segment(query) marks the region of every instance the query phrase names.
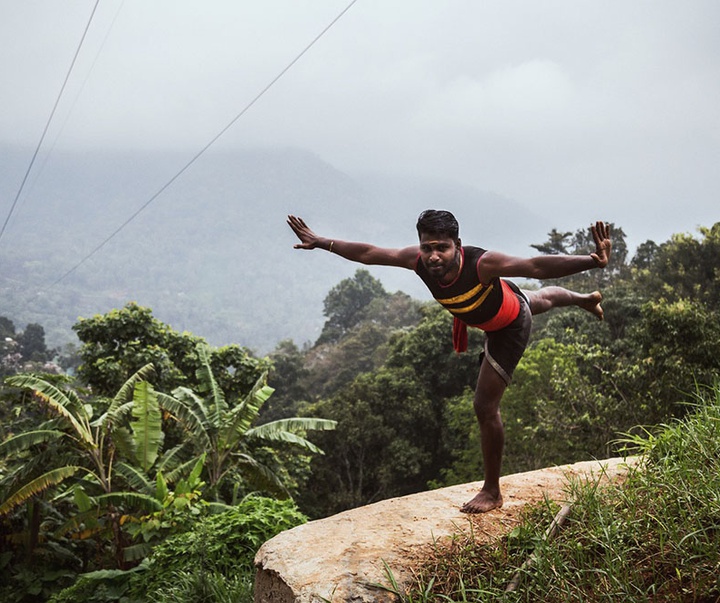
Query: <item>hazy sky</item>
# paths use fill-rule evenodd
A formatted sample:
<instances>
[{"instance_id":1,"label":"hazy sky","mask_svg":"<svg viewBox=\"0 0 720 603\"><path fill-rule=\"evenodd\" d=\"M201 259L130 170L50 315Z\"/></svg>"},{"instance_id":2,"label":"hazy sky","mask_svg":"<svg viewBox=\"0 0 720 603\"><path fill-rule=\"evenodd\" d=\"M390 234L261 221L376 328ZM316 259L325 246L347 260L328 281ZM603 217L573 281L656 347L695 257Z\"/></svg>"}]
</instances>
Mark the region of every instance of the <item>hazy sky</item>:
<instances>
[{"instance_id":1,"label":"hazy sky","mask_svg":"<svg viewBox=\"0 0 720 603\"><path fill-rule=\"evenodd\" d=\"M540 212L551 213L558 227L572 229L596 217L619 223L633 239L664 241L674 232L691 232L720 220L720 3L715 0L487 0L359 0L218 143L218 148L274 144L308 149L345 172L379 171L450 179L509 197ZM349 0L207 0L102 0L99 5L45 144L65 147L180 148L197 151L213 138L349 4ZM0 0L0 143L36 146L94 5L94 0ZM3 214L11 199L0 199Z\"/></svg>"}]
</instances>

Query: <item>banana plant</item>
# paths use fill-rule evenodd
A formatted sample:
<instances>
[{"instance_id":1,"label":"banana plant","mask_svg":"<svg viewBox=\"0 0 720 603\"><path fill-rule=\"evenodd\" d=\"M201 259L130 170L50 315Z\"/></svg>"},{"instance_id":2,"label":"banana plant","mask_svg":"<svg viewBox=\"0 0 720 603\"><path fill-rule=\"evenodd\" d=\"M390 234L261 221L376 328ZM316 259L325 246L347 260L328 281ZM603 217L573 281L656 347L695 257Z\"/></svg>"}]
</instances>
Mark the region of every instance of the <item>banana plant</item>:
<instances>
[{"instance_id":1,"label":"banana plant","mask_svg":"<svg viewBox=\"0 0 720 603\"><path fill-rule=\"evenodd\" d=\"M267 373L262 375L248 394L241 398L228 400L213 373L210 361L210 350L206 344L199 344L197 348L200 365L196 373L200 385L197 392L185 387L179 387L172 391L174 395L158 394L160 405L171 413L185 428L194 451L193 460L205 454L206 482L217 498L220 485L231 475L238 475L254 487L285 495L287 491L282 481L271 468L253 455L253 444L262 443L269 445L280 442L290 443L312 453L323 453L320 449L303 436L307 430L330 430L335 428L336 421L313 418L292 418L279 420L253 427L263 405L275 390L267 384Z\"/></svg>"},{"instance_id":2,"label":"banana plant","mask_svg":"<svg viewBox=\"0 0 720 603\"><path fill-rule=\"evenodd\" d=\"M59 453L54 456L58 466L44 467L41 473L33 462L21 464L3 480L7 494L0 502L0 514L9 513L18 506L52 488L60 488L63 483L73 477L74 487L64 491L74 492L76 502L85 500L82 495L88 490L92 492L92 508L85 511L104 514L114 535L117 557L121 561L120 507L152 512L162 507L155 497L139 492L118 490L113 482L117 451L123 449L128 451L132 460L143 467L148 467L156 460L162 441L162 427L156 392L146 380L153 370L152 365L148 363L127 380L109 403L106 411L94 419L94 405L87 403L75 390L60 387L36 375L16 375L5 380L9 385L30 391L33 400L47 407L54 417L35 430L13 435L0 444L0 456L16 456L34 452L38 447L53 442L59 447Z\"/></svg>"}]
</instances>

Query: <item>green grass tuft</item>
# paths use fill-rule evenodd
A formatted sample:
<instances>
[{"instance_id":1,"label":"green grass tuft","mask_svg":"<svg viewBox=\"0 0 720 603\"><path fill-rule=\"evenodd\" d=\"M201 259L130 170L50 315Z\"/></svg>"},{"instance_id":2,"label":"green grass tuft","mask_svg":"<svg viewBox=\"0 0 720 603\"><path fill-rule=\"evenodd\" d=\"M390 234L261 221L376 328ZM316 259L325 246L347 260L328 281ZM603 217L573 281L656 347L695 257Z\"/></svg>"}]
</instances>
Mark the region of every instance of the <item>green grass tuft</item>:
<instances>
[{"instance_id":1,"label":"green grass tuft","mask_svg":"<svg viewBox=\"0 0 720 603\"><path fill-rule=\"evenodd\" d=\"M473 534L457 534L448 545L436 545L435 554L417 572L417 582L400 594L403 603L457 603L469 601L548 602L669 602L720 603L720 387L698 391L693 412L683 420L623 440L628 453L639 454L644 461L631 469L625 482L599 487L597 482L579 481L569 484L573 510L561 530L549 541L543 536L559 507L548 500L528 509L521 525L493 545L476 543ZM511 592L505 590L519 572L516 589ZM532 565L524 564L534 552Z\"/></svg>"}]
</instances>

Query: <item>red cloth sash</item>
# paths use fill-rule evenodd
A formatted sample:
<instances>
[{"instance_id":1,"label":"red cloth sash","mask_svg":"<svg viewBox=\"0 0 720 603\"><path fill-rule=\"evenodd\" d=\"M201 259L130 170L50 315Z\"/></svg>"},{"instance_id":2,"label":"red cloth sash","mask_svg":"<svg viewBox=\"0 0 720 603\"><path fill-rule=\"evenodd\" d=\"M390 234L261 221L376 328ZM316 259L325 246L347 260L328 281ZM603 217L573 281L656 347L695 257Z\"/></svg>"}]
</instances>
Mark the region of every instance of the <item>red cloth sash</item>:
<instances>
[{"instance_id":1,"label":"red cloth sash","mask_svg":"<svg viewBox=\"0 0 720 603\"><path fill-rule=\"evenodd\" d=\"M501 307L495 316L491 319L479 325L470 325L485 331L497 331L507 326L518 316L520 309L520 302L515 293L505 281L501 279L501 284L503 291L503 302ZM454 350L458 353L465 352L468 346L467 324L458 318L454 317L452 334Z\"/></svg>"}]
</instances>

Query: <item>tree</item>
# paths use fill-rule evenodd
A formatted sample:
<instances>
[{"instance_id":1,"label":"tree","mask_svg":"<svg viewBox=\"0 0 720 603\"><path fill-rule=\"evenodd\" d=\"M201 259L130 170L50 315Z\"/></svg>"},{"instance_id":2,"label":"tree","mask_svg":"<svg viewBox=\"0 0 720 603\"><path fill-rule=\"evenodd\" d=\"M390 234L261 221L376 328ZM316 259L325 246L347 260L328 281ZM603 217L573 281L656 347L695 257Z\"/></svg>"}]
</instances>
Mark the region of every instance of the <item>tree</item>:
<instances>
[{"instance_id":1,"label":"tree","mask_svg":"<svg viewBox=\"0 0 720 603\"><path fill-rule=\"evenodd\" d=\"M195 347L201 339L189 334L179 334L153 317L151 310L133 303L129 303L121 309L114 309L103 315L97 315L91 318L81 318L73 327L83 345L80 351L82 362L78 372L80 379L91 387L92 391L99 395L107 395L117 390L127 377L146 364L151 363L155 366L155 384L162 391L169 391L174 387L185 382L186 375L193 375L196 364L194 360Z\"/></svg>"},{"instance_id":2,"label":"tree","mask_svg":"<svg viewBox=\"0 0 720 603\"><path fill-rule=\"evenodd\" d=\"M698 301L682 299L672 302L661 299L649 302L643 306L641 319L628 332L628 355L619 359L617 368L612 374L612 384L628 399L633 401L626 412L637 424L655 424L667 421L671 418L684 416L688 410L687 402L696 390L697 385L711 385L720 378L720 318L717 313Z\"/></svg>"},{"instance_id":3,"label":"tree","mask_svg":"<svg viewBox=\"0 0 720 603\"><path fill-rule=\"evenodd\" d=\"M401 292L373 299L362 312L362 318L353 326L346 330L338 340L324 343L319 343L305 353L306 374L302 380L305 392L304 399L315 400L337 390L353 381L359 374L380 368L385 361L388 349L387 344L394 334L417 325L422 316L421 311L422 304Z\"/></svg>"},{"instance_id":4,"label":"tree","mask_svg":"<svg viewBox=\"0 0 720 603\"><path fill-rule=\"evenodd\" d=\"M188 333L180 333L153 317L151 309L133 303L129 303L121 309L114 309L104 315L98 315L88 319L80 319L73 327L83 344L80 353L82 363L78 372L79 378L90 387L94 393L101 395L112 395L128 377L145 364L152 363L155 368L154 384L159 391L168 392L179 386L197 387L198 383L195 378L200 364L196 351L198 344L205 343L204 339ZM235 395L248 390L268 367L268 361L253 358L249 351L237 345L231 345L212 350L211 362L217 378L225 389Z\"/></svg>"},{"instance_id":5,"label":"tree","mask_svg":"<svg viewBox=\"0 0 720 603\"><path fill-rule=\"evenodd\" d=\"M115 547L115 558L119 567L124 567L121 516L117 511L117 506L148 510L159 510L156 499L142 494L118 491L114 485L117 445L124 441L130 444L135 455L146 467L155 458L161 441L160 415L155 392L145 379L152 371L152 365L145 365L125 382L110 402L107 411L93 420L94 406L87 403L74 389L59 387L47 380L33 375L19 375L6 379L11 386L31 390L34 400L46 406L55 416L34 429L11 436L0 445L0 454L14 457L16 466L3 480L3 498L0 504L0 515L5 514L49 489L58 487L71 478L76 478L70 491L76 495L76 501L88 501L86 490L89 490L104 519L104 525L111 530ZM123 423L131 410L134 418L132 427L124 428ZM51 455L46 454L48 443L60 443L60 448L53 448ZM80 506L90 511L93 505L79 502Z\"/></svg>"},{"instance_id":6,"label":"tree","mask_svg":"<svg viewBox=\"0 0 720 603\"><path fill-rule=\"evenodd\" d=\"M530 246L534 248L541 254L555 255L559 255L571 253L568 248L573 233L569 231L565 232L561 232L554 228L548 233L548 241L540 244L531 244Z\"/></svg>"},{"instance_id":7,"label":"tree","mask_svg":"<svg viewBox=\"0 0 720 603\"><path fill-rule=\"evenodd\" d=\"M289 443L313 453L321 453L320 449L302 436L305 431L334 429L335 422L322 419L289 418L281 419L253 427L259 415L260 410L274 390L266 384L267 373L263 374L244 398L228 398L212 370L209 347L199 343L197 350L200 365L197 371L198 392L182 386L175 389L172 396L160 394L159 399L162 406L170 411L186 430L188 446L192 448L192 463L205 454L205 470L210 491L219 499L231 500L235 497L228 492L230 482L241 483L250 490L255 489L283 495L289 494L282 481L272 467L260 460L254 453L253 446L259 443L271 445L281 443Z\"/></svg>"},{"instance_id":8,"label":"tree","mask_svg":"<svg viewBox=\"0 0 720 603\"><path fill-rule=\"evenodd\" d=\"M650 267L654 261L660 248L653 240L647 240L639 245L630 263L631 267L640 270L646 269Z\"/></svg>"},{"instance_id":9,"label":"tree","mask_svg":"<svg viewBox=\"0 0 720 603\"><path fill-rule=\"evenodd\" d=\"M432 397L437 402L459 394L468 386L474 386L477 379L478 365L478 355L482 350L482 335L477 329L469 329L469 353L457 354L454 350L452 340L452 316L438 304L432 303L423 306L423 318L415 328L395 333L391 338L388 345L387 366L399 368L408 366L414 370L417 380L425 386Z\"/></svg>"},{"instance_id":10,"label":"tree","mask_svg":"<svg viewBox=\"0 0 720 603\"><path fill-rule=\"evenodd\" d=\"M685 234L673 235L670 241L661 245L653 258L650 274L651 279L649 286L661 291L663 296L672 300L684 298L704 302L708 307L715 308L720 304L720 264L717 260L720 256L720 221L710 228L700 228L701 239Z\"/></svg>"},{"instance_id":11,"label":"tree","mask_svg":"<svg viewBox=\"0 0 720 603\"><path fill-rule=\"evenodd\" d=\"M268 356L272 364L268 378L269 382L275 390L274 394L270 400L261 410L259 421L264 422L296 415L299 401L307 399L307 392L304 382L310 373L305 364L305 355L292 340L287 339L277 343L275 350Z\"/></svg>"},{"instance_id":12,"label":"tree","mask_svg":"<svg viewBox=\"0 0 720 603\"><path fill-rule=\"evenodd\" d=\"M387 297L387 293L381 283L376 279L365 269L358 269L352 279L344 279L329 292L324 301L324 314L327 318L321 334L316 343L319 344L338 341L347 331L363 319L365 309L374 299Z\"/></svg>"},{"instance_id":13,"label":"tree","mask_svg":"<svg viewBox=\"0 0 720 603\"><path fill-rule=\"evenodd\" d=\"M24 361L25 360L36 362L43 362L50 359L51 354L47 348L45 341L45 330L40 324L32 323L27 325L23 333L18 336L18 341Z\"/></svg>"},{"instance_id":14,"label":"tree","mask_svg":"<svg viewBox=\"0 0 720 603\"><path fill-rule=\"evenodd\" d=\"M13 321L4 316L0 316L0 338L4 339L7 338L14 338L16 334L15 330L15 326Z\"/></svg>"},{"instance_id":15,"label":"tree","mask_svg":"<svg viewBox=\"0 0 720 603\"><path fill-rule=\"evenodd\" d=\"M324 399L309 405L306 410L310 414L328 417L337 421L337 430L328 434L320 434L318 440L327 454L313 459L311 481L301 494L301 506L317 517L368 504L384 498L416 492L423 489L432 474L437 428L433 408L423 387L417 380L412 369L404 367L396 369L383 368L375 372L361 375L330 398Z\"/></svg>"}]
</instances>

